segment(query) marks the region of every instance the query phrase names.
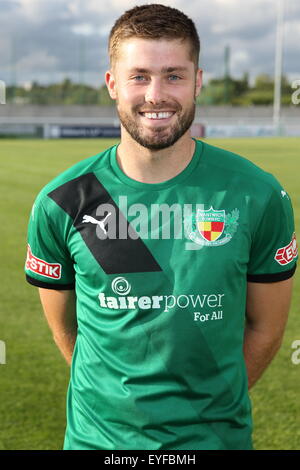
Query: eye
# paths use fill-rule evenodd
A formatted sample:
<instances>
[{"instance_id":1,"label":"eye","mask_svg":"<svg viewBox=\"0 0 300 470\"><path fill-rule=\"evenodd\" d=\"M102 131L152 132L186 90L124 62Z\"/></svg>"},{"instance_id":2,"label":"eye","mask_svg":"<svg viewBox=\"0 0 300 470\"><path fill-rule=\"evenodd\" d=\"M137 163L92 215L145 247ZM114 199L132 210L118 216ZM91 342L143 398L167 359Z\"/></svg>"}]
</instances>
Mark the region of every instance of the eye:
<instances>
[{"instance_id":1,"label":"eye","mask_svg":"<svg viewBox=\"0 0 300 470\"><path fill-rule=\"evenodd\" d=\"M180 80L180 77L176 75L172 74L173 75L169 75L169 79L172 81L175 81Z\"/></svg>"},{"instance_id":2,"label":"eye","mask_svg":"<svg viewBox=\"0 0 300 470\"><path fill-rule=\"evenodd\" d=\"M134 75L133 80L138 81L142 81L146 80L146 77L141 75L137 75L139 76L135 76Z\"/></svg>"}]
</instances>

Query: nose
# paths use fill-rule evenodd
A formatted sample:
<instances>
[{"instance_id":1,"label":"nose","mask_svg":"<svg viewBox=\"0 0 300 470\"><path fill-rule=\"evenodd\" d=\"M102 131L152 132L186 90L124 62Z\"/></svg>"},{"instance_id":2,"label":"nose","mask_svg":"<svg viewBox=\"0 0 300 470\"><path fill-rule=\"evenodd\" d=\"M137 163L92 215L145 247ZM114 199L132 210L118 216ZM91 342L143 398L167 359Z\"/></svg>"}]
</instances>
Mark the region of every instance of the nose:
<instances>
[{"instance_id":1,"label":"nose","mask_svg":"<svg viewBox=\"0 0 300 470\"><path fill-rule=\"evenodd\" d=\"M156 78L152 78L147 88L145 95L145 101L152 104L156 104L161 103L166 101L166 96L165 92L164 87L160 79L155 77Z\"/></svg>"}]
</instances>

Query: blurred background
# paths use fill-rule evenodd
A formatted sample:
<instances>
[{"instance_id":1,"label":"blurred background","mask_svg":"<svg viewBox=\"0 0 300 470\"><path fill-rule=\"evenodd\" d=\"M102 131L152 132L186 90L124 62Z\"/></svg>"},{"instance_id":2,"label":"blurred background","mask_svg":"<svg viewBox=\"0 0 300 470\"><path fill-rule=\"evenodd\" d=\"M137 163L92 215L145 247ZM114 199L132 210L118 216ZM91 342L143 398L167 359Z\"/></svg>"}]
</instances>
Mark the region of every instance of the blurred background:
<instances>
[{"instance_id":1,"label":"blurred background","mask_svg":"<svg viewBox=\"0 0 300 470\"><path fill-rule=\"evenodd\" d=\"M115 107L104 86L104 74L108 67L107 41L109 32L114 22L125 10L146 2L137 0L0 0L0 213L1 217L0 284L0 449L62 449L65 425L65 398L69 377L69 370L54 343L42 312L36 289L25 282L24 271L27 224L32 204L40 189L55 176L78 161L100 152L119 141L120 129ZM152 3L162 3L179 8L195 21L201 41L200 67L204 70L204 87L197 101L196 117L191 131L195 137L242 155L277 176L294 203L296 230L300 222L300 48L300 0L184 0L162 1ZM281 350L251 393L254 421L254 444L257 449L300 449L300 409L299 400L300 378L300 278L296 272L294 293L289 320Z\"/></svg>"},{"instance_id":2,"label":"blurred background","mask_svg":"<svg viewBox=\"0 0 300 470\"><path fill-rule=\"evenodd\" d=\"M0 106L0 135L21 135L45 137L119 136L119 125L113 102L109 97L104 81L104 75L108 67L107 40L110 28L123 11L144 1L116 0L0 0L1 13L0 20L0 79L5 90L5 106ZM198 29L201 42L200 66L204 71L204 87L197 101L198 105L193 132L195 136L219 137L244 136L300 135L300 85L299 63L300 21L300 4L298 0L192 0L188 3L181 0L161 2L184 10L194 21Z\"/></svg>"}]
</instances>

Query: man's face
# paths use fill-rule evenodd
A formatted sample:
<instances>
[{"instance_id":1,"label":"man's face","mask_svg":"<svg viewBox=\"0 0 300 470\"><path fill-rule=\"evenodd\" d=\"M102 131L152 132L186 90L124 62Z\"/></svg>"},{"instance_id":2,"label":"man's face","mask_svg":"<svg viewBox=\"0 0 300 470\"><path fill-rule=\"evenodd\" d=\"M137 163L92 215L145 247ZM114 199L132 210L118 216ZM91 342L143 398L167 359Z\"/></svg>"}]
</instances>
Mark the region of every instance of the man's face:
<instances>
[{"instance_id":1,"label":"man's face","mask_svg":"<svg viewBox=\"0 0 300 470\"><path fill-rule=\"evenodd\" d=\"M200 93L202 74L202 70L195 71L195 66L189 55L189 43L176 40L149 40L133 38L123 42L120 47L113 71L106 73L106 81L111 97L117 101L117 110L121 124L132 138L141 145L152 150L159 150L173 145L190 127L195 117L195 97Z\"/></svg>"}]
</instances>

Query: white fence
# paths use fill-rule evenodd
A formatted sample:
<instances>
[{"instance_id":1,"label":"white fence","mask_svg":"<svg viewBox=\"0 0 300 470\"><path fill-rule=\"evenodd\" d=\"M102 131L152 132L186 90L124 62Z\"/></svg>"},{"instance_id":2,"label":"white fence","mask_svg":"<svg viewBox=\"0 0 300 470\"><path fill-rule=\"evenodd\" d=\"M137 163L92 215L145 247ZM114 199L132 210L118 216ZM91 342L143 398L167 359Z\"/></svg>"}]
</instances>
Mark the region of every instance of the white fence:
<instances>
[{"instance_id":1,"label":"white fence","mask_svg":"<svg viewBox=\"0 0 300 470\"><path fill-rule=\"evenodd\" d=\"M6 346L4 341L0 340L0 364L6 364Z\"/></svg>"},{"instance_id":2,"label":"white fence","mask_svg":"<svg viewBox=\"0 0 300 470\"><path fill-rule=\"evenodd\" d=\"M68 137L68 131L70 137L102 137L108 137L108 127L112 130L111 137L118 136L119 122L115 108L103 108L96 106L32 106L2 105L0 109L0 135L23 135L35 137L52 138ZM280 135L285 136L300 136L300 106L293 106L283 109L282 115L279 126L274 127L272 119L272 107L258 107L242 108L221 106L219 107L197 107L196 115L192 129L192 134L196 137L202 137L204 125L206 137L233 137L252 136L259 137Z\"/></svg>"}]
</instances>

